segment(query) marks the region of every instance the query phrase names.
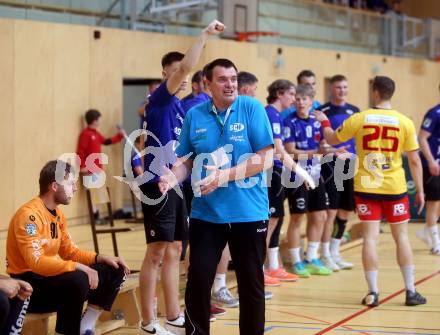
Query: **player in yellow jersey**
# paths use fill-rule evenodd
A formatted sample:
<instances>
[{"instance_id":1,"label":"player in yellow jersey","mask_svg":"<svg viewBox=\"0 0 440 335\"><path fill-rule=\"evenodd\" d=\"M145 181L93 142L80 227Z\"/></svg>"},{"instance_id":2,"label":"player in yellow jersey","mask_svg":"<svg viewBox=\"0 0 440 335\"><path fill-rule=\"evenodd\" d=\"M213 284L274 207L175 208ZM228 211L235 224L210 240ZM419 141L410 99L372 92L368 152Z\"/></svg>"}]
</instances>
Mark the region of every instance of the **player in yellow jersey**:
<instances>
[{"instance_id":1,"label":"player in yellow jersey","mask_svg":"<svg viewBox=\"0 0 440 335\"><path fill-rule=\"evenodd\" d=\"M107 256L79 249L72 240L68 232L67 221L59 206L69 204L76 189L73 171L68 163L53 160L47 163L39 174L40 194L19 208L11 220L8 231L6 256L7 270L11 277L29 282L33 289L27 312L38 313L57 312L56 334L77 335L92 335L98 318L103 310L109 311L124 279L129 270L122 257ZM83 315L83 303L88 300L87 307Z\"/></svg>"},{"instance_id":2,"label":"player in yellow jersey","mask_svg":"<svg viewBox=\"0 0 440 335\"><path fill-rule=\"evenodd\" d=\"M390 225L392 235L397 247L397 261L401 269L406 288L406 296L405 305L412 305L426 304L426 299L415 290L413 257L407 231L407 223L410 218L405 175L402 166L402 153L406 152L408 158L411 174L415 182L417 191L416 199L420 212L424 205L424 197L422 177L422 167L418 152L419 147L416 136L414 124L410 119L391 108L391 101L395 88L394 81L388 77L378 76L373 80L372 93L372 98L375 108L351 115L334 133L325 114L319 112L315 114L321 122L325 139L331 145L335 145L354 137L358 156L358 170L354 180L355 199L358 214L363 226L363 246L362 255L365 277L368 284L369 291L362 303L369 306L375 306L379 305L377 280L378 268L378 260L376 248L379 232L379 226L383 214Z\"/></svg>"}]
</instances>

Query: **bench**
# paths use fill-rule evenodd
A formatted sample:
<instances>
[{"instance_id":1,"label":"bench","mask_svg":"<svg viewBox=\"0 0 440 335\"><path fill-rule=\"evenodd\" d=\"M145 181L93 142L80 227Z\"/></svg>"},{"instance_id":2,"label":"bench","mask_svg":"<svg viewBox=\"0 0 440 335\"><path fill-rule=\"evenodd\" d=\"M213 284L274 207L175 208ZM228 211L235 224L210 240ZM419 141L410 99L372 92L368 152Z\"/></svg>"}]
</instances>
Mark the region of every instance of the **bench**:
<instances>
[{"instance_id":1,"label":"bench","mask_svg":"<svg viewBox=\"0 0 440 335\"><path fill-rule=\"evenodd\" d=\"M102 313L97 324L95 335L104 334L127 325L133 326L138 324L140 319L140 308L136 292L139 285L139 280L137 275L133 275L128 277L115 300L111 311ZM43 313L39 314L29 313L26 316L22 333L24 335L47 335L49 330L49 320L51 317L55 318L57 313ZM117 319L114 318L116 315Z\"/></svg>"}]
</instances>

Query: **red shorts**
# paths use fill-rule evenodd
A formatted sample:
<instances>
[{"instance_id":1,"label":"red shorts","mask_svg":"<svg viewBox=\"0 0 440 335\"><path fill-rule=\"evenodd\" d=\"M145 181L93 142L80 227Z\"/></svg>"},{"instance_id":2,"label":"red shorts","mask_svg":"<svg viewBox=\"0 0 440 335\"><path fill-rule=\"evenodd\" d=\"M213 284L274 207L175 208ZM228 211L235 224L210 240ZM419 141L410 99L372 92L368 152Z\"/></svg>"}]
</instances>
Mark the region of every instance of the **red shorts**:
<instances>
[{"instance_id":1,"label":"red shorts","mask_svg":"<svg viewBox=\"0 0 440 335\"><path fill-rule=\"evenodd\" d=\"M355 198L357 213L361 221L381 221L383 215L388 223L399 223L404 222L410 219L410 212L408 196L406 194L403 198L396 200L385 200L367 199L357 196Z\"/></svg>"}]
</instances>

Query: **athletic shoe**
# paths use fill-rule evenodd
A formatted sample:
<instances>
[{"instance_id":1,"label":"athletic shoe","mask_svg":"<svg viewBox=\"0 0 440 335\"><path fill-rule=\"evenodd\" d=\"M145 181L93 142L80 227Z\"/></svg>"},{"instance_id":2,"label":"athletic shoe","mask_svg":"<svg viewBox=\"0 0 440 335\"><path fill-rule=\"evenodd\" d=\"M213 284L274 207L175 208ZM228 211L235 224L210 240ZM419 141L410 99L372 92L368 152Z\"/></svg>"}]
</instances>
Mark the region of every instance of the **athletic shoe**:
<instances>
[{"instance_id":1,"label":"athletic shoe","mask_svg":"<svg viewBox=\"0 0 440 335\"><path fill-rule=\"evenodd\" d=\"M376 292L369 292L362 300L362 304L370 307L374 307L379 305L378 293Z\"/></svg>"},{"instance_id":2,"label":"athletic shoe","mask_svg":"<svg viewBox=\"0 0 440 335\"><path fill-rule=\"evenodd\" d=\"M326 276L332 274L332 270L325 267L319 259L313 259L313 260L309 262L307 261L303 262L305 263L305 267L310 274L313 275L324 275Z\"/></svg>"},{"instance_id":3,"label":"athletic shoe","mask_svg":"<svg viewBox=\"0 0 440 335\"><path fill-rule=\"evenodd\" d=\"M293 264L290 269L290 272L293 273L302 278L307 278L311 277L311 275L309 271L305 268L304 262L298 262L294 264Z\"/></svg>"},{"instance_id":4,"label":"athletic shoe","mask_svg":"<svg viewBox=\"0 0 440 335\"><path fill-rule=\"evenodd\" d=\"M277 279L267 275L268 274L264 274L264 285L267 286L273 287L280 286L281 284L280 280Z\"/></svg>"},{"instance_id":5,"label":"athletic shoe","mask_svg":"<svg viewBox=\"0 0 440 335\"><path fill-rule=\"evenodd\" d=\"M269 300L273 298L273 293L268 291L265 291L264 294L265 300Z\"/></svg>"},{"instance_id":6,"label":"athletic shoe","mask_svg":"<svg viewBox=\"0 0 440 335\"><path fill-rule=\"evenodd\" d=\"M340 270L340 268L332 258L333 257L327 256L321 256L321 258L320 259L324 266L333 271L336 272Z\"/></svg>"},{"instance_id":7,"label":"athletic shoe","mask_svg":"<svg viewBox=\"0 0 440 335\"><path fill-rule=\"evenodd\" d=\"M210 299L219 304L223 307L231 308L239 306L239 300L234 297L226 287L222 287L219 291L215 292L213 292Z\"/></svg>"},{"instance_id":8,"label":"athletic shoe","mask_svg":"<svg viewBox=\"0 0 440 335\"><path fill-rule=\"evenodd\" d=\"M214 316L214 317L219 316L226 314L226 310L217 306L218 305L212 304L211 303L210 310L210 314Z\"/></svg>"},{"instance_id":9,"label":"athletic shoe","mask_svg":"<svg viewBox=\"0 0 440 335\"><path fill-rule=\"evenodd\" d=\"M181 314L174 320L166 320L165 325L165 329L170 332L176 335L185 335L186 331L185 330L185 318L183 314Z\"/></svg>"},{"instance_id":10,"label":"athletic shoe","mask_svg":"<svg viewBox=\"0 0 440 335\"><path fill-rule=\"evenodd\" d=\"M414 306L422 304L426 304L427 300L421 295L416 291L414 291L406 290L406 294L405 305L410 306Z\"/></svg>"},{"instance_id":11,"label":"athletic shoe","mask_svg":"<svg viewBox=\"0 0 440 335\"><path fill-rule=\"evenodd\" d=\"M417 238L418 238L426 244L428 248L429 249L433 248L431 236L430 236L428 231L425 226L424 228L423 228L415 232Z\"/></svg>"},{"instance_id":12,"label":"athletic shoe","mask_svg":"<svg viewBox=\"0 0 440 335\"><path fill-rule=\"evenodd\" d=\"M151 334L160 335L176 335L161 326L158 319L154 319L147 325L143 326L141 321L139 327L139 334L142 335L147 335Z\"/></svg>"},{"instance_id":13,"label":"athletic shoe","mask_svg":"<svg viewBox=\"0 0 440 335\"><path fill-rule=\"evenodd\" d=\"M340 270L348 270L353 268L354 266L354 264L346 261L339 255L337 256L332 256L332 258L336 264L338 266Z\"/></svg>"},{"instance_id":14,"label":"athletic shoe","mask_svg":"<svg viewBox=\"0 0 440 335\"><path fill-rule=\"evenodd\" d=\"M437 245L431 249L430 252L431 254L435 255L440 256L440 245Z\"/></svg>"},{"instance_id":15,"label":"athletic shoe","mask_svg":"<svg viewBox=\"0 0 440 335\"><path fill-rule=\"evenodd\" d=\"M209 321L212 322L216 321L216 316L215 316L212 314L210 314Z\"/></svg>"},{"instance_id":16,"label":"athletic shoe","mask_svg":"<svg viewBox=\"0 0 440 335\"><path fill-rule=\"evenodd\" d=\"M280 267L280 268L274 270L270 270L270 269L265 270L265 275L276 279L282 282L294 282L298 280L298 276L297 275L286 272L283 268Z\"/></svg>"}]
</instances>

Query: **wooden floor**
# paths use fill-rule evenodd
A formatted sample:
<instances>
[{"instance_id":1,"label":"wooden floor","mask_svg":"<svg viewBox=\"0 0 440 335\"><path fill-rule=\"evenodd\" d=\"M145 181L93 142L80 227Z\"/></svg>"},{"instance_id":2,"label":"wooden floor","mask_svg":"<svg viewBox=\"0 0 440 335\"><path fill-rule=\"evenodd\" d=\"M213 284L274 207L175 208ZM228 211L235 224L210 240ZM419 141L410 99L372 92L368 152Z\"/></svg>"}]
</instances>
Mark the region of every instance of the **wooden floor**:
<instances>
[{"instance_id":1,"label":"wooden floor","mask_svg":"<svg viewBox=\"0 0 440 335\"><path fill-rule=\"evenodd\" d=\"M274 298L266 304L266 333L272 335L343 334L390 334L397 335L440 334L440 257L429 255L423 244L415 238L415 232L422 225L410 224L410 236L415 256L417 290L427 297L428 305L413 307L404 306L403 280L395 260L395 250L388 227L384 225L384 233L380 235L379 252L380 260L379 281L381 305L373 309L364 308L359 302L366 292L366 287L361 267L361 246L343 252L344 258L355 263L356 267L352 270L335 273L329 277L320 277L316 276L293 283L286 283L280 287L268 289L274 293ZM145 251L144 232L140 231L120 235L118 239L121 253L126 259L132 268L139 268ZM211 324L213 335L233 335L238 334L238 309L233 307ZM71 227L72 236L79 246L85 248L92 248L88 226ZM137 334L136 327L124 327L110 334ZM1 249L0 253L1 261L4 262L4 233L0 237ZM103 247L102 253L111 253L111 249ZM104 237L103 245L110 245L109 241ZM4 269L4 263L0 265Z\"/></svg>"}]
</instances>

